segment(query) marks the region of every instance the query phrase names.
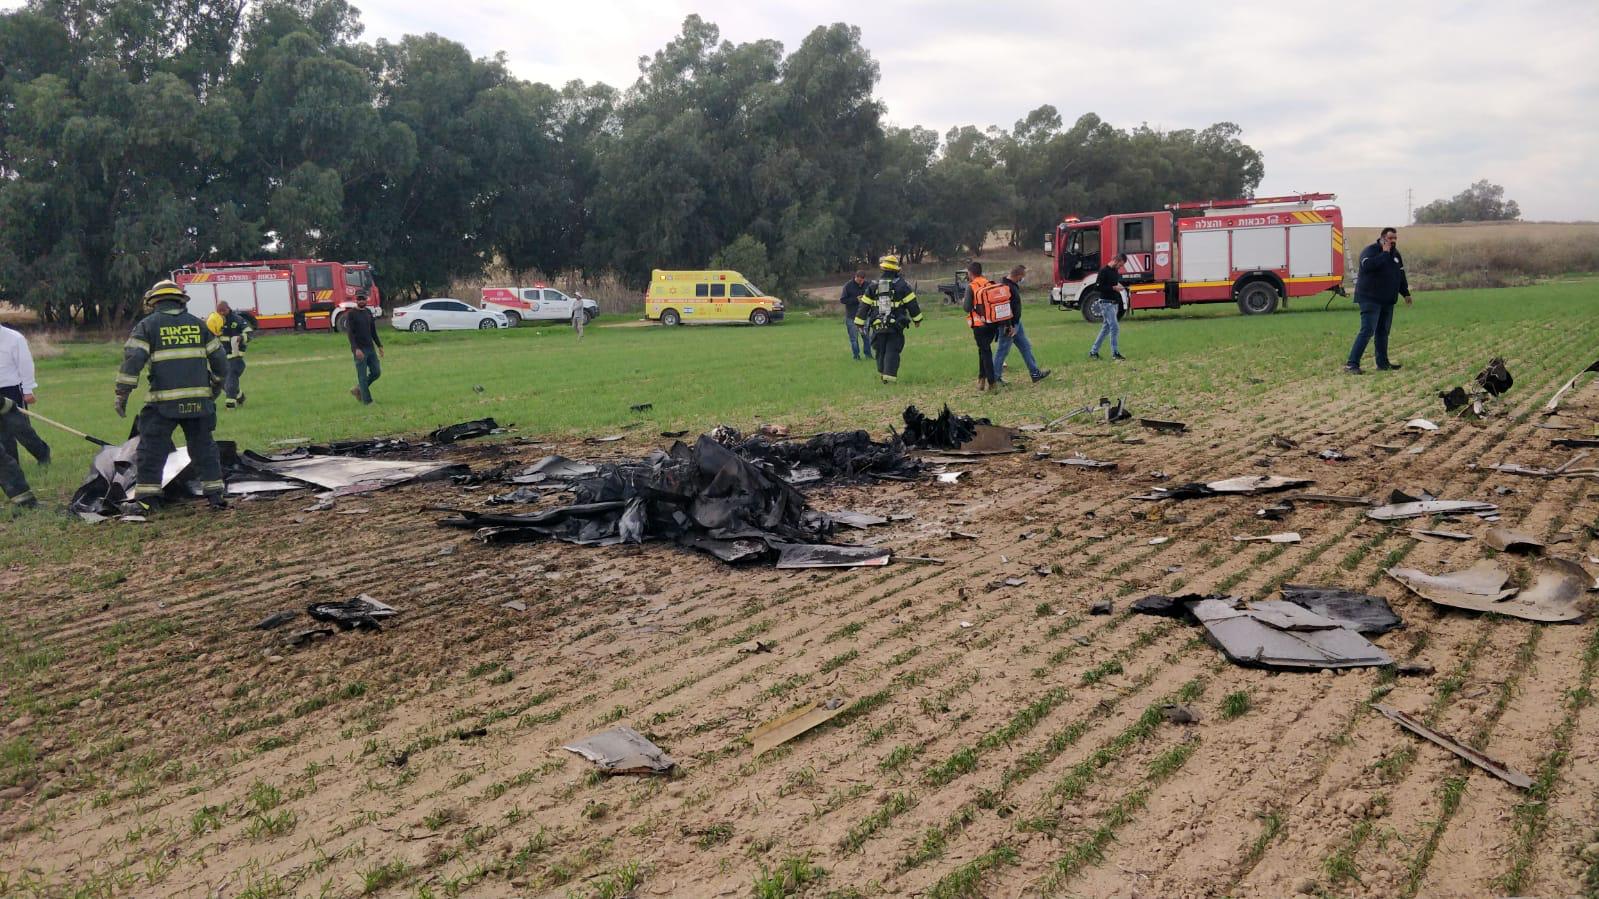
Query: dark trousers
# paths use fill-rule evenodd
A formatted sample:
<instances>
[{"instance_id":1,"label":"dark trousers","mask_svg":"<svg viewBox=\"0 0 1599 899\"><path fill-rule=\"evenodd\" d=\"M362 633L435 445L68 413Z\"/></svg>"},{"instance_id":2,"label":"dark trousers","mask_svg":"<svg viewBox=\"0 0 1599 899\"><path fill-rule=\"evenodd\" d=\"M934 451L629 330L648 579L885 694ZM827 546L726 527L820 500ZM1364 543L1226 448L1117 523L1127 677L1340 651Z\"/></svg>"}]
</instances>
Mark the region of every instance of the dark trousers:
<instances>
[{"instance_id":1,"label":"dark trousers","mask_svg":"<svg viewBox=\"0 0 1599 899\"><path fill-rule=\"evenodd\" d=\"M374 347L362 348L362 358L355 358L354 362L361 402L368 405L373 401L370 391L370 385L381 377L381 367L378 355Z\"/></svg>"},{"instance_id":2,"label":"dark trousers","mask_svg":"<svg viewBox=\"0 0 1599 899\"><path fill-rule=\"evenodd\" d=\"M1375 362L1378 368L1385 368L1389 366L1388 348L1395 304L1373 303L1361 302L1359 306L1360 312L1360 327L1347 360L1348 365L1358 367L1363 356L1368 342L1374 340L1374 352Z\"/></svg>"},{"instance_id":3,"label":"dark trousers","mask_svg":"<svg viewBox=\"0 0 1599 899\"><path fill-rule=\"evenodd\" d=\"M227 367L223 387L223 392L230 401L235 401L242 396L241 383L242 375L246 366L243 355L228 358Z\"/></svg>"},{"instance_id":4,"label":"dark trousers","mask_svg":"<svg viewBox=\"0 0 1599 899\"><path fill-rule=\"evenodd\" d=\"M998 334L998 326L991 324L971 328L978 349L979 379L991 384L997 381L993 351L993 346Z\"/></svg>"},{"instance_id":5,"label":"dark trousers","mask_svg":"<svg viewBox=\"0 0 1599 899\"><path fill-rule=\"evenodd\" d=\"M15 457L0 446L0 489L15 507L34 501L34 498L27 481Z\"/></svg>"},{"instance_id":6,"label":"dark trousers","mask_svg":"<svg viewBox=\"0 0 1599 899\"><path fill-rule=\"evenodd\" d=\"M49 464L51 454L49 446L35 431L28 416L19 410L25 407L21 385L8 386L0 389L0 395L12 399L18 408L0 418L0 448L15 461L20 459L18 448L19 443L41 464Z\"/></svg>"},{"instance_id":7,"label":"dark trousers","mask_svg":"<svg viewBox=\"0 0 1599 899\"><path fill-rule=\"evenodd\" d=\"M897 328L891 326L878 329L873 336L872 343L875 350L878 371L887 381L896 379L905 340L904 332Z\"/></svg>"},{"instance_id":8,"label":"dark trousers","mask_svg":"<svg viewBox=\"0 0 1599 899\"><path fill-rule=\"evenodd\" d=\"M190 458L200 477L203 491L208 495L222 495L225 489L218 448L212 435L217 421L214 413L195 418L171 418L161 414L155 407L147 405L140 411L136 423L140 439L136 454L137 475L134 499L143 499L158 496L162 493L162 474L167 459L174 449L172 435L175 429L182 427Z\"/></svg>"}]
</instances>

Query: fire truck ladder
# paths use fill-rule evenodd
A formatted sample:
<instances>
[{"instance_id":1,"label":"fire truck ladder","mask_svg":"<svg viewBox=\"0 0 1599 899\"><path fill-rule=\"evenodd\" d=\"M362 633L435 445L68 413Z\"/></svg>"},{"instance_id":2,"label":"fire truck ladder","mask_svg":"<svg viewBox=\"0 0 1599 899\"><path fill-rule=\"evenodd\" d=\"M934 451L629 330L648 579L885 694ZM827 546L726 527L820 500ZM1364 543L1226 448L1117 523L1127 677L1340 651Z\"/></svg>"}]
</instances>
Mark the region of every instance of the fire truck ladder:
<instances>
[{"instance_id":1,"label":"fire truck ladder","mask_svg":"<svg viewBox=\"0 0 1599 899\"><path fill-rule=\"evenodd\" d=\"M1320 201L1328 201L1336 199L1336 195L1329 193L1303 193L1283 196L1200 201L1170 204L1165 205L1165 209L1172 211L1245 208L1256 206L1291 204L1308 204Z\"/></svg>"}]
</instances>

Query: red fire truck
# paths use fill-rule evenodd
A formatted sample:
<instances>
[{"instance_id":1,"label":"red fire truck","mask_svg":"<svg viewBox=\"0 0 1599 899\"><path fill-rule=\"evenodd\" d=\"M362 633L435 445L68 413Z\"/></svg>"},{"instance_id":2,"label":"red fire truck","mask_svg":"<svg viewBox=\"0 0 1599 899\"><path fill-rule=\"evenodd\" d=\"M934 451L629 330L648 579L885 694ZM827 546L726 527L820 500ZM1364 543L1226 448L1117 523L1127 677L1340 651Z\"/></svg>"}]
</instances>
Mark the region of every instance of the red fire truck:
<instances>
[{"instance_id":1,"label":"red fire truck","mask_svg":"<svg viewBox=\"0 0 1599 899\"><path fill-rule=\"evenodd\" d=\"M1342 210L1323 202L1335 199L1334 194L1302 194L1285 196L1171 204L1164 211L1108 215L1096 220L1064 219L1046 239L1046 251L1055 257L1051 304L1080 311L1089 321L1099 321L1098 292L1093 286L1098 269L1118 253L1126 253L1122 315L1133 309L1172 309L1195 303L1235 302L1244 314L1270 314L1291 297L1309 296L1327 290L1342 292L1344 261Z\"/></svg>"},{"instance_id":2,"label":"red fire truck","mask_svg":"<svg viewBox=\"0 0 1599 899\"><path fill-rule=\"evenodd\" d=\"M291 259L238 262L196 262L171 273L173 278L187 293L189 311L204 319L213 311L218 300L226 300L231 308L251 320L257 329L342 330L343 313L355 307L355 293L365 289L373 316L381 316L381 298L368 262L338 263L312 259Z\"/></svg>"}]
</instances>

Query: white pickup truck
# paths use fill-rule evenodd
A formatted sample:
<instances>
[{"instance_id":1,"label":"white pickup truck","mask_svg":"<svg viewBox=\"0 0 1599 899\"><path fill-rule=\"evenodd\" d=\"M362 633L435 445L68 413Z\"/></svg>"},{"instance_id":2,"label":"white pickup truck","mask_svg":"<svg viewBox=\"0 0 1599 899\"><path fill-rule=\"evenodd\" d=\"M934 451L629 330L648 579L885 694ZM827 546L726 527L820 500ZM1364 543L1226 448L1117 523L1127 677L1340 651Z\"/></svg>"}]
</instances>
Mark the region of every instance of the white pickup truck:
<instances>
[{"instance_id":1,"label":"white pickup truck","mask_svg":"<svg viewBox=\"0 0 1599 899\"><path fill-rule=\"evenodd\" d=\"M512 328L524 321L559 321L570 322L576 305L580 303L589 322L599 315L599 305L593 300L581 297L571 297L554 288L537 287L487 287L482 289L482 304L484 309L503 313Z\"/></svg>"}]
</instances>

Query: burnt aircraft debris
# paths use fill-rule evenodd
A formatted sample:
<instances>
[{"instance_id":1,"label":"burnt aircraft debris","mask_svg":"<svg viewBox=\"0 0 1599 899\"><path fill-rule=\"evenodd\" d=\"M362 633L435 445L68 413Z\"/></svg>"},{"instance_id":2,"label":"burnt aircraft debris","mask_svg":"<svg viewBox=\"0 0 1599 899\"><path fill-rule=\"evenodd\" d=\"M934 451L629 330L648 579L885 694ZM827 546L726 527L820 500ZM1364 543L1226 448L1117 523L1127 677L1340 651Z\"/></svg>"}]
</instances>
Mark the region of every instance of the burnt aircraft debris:
<instances>
[{"instance_id":1,"label":"burnt aircraft debris","mask_svg":"<svg viewBox=\"0 0 1599 899\"><path fill-rule=\"evenodd\" d=\"M634 775L669 774L676 765L675 760L659 747L634 729L624 726L617 726L562 746L564 750L575 753L596 764L601 772L608 775Z\"/></svg>"},{"instance_id":2,"label":"burnt aircraft debris","mask_svg":"<svg viewBox=\"0 0 1599 899\"><path fill-rule=\"evenodd\" d=\"M1196 482L1165 488L1156 488L1149 493L1132 498L1145 500L1182 500L1227 495L1245 495L1275 492L1305 486L1315 482L1310 479L1286 477L1274 475L1244 476L1204 483Z\"/></svg>"},{"instance_id":3,"label":"burnt aircraft debris","mask_svg":"<svg viewBox=\"0 0 1599 899\"><path fill-rule=\"evenodd\" d=\"M1448 750L1463 759L1512 785L1524 790L1531 789L1534 781L1527 775L1515 770L1477 750L1473 749L1459 741L1428 726L1417 718L1385 704L1374 704L1372 708L1408 731Z\"/></svg>"},{"instance_id":4,"label":"burnt aircraft debris","mask_svg":"<svg viewBox=\"0 0 1599 899\"><path fill-rule=\"evenodd\" d=\"M306 611L314 620L332 623L342 630L381 630L381 622L397 614L398 610L365 594L361 594L355 598L341 602L312 603Z\"/></svg>"},{"instance_id":5,"label":"burnt aircraft debris","mask_svg":"<svg viewBox=\"0 0 1599 899\"><path fill-rule=\"evenodd\" d=\"M1593 581L1579 564L1564 559L1544 558L1535 562L1533 583L1527 588L1506 587L1510 576L1492 560L1482 560L1464 571L1433 575L1411 568L1389 568L1386 573L1414 593L1436 604L1470 611L1488 612L1540 622L1576 622L1585 617L1581 599Z\"/></svg>"},{"instance_id":6,"label":"burnt aircraft debris","mask_svg":"<svg viewBox=\"0 0 1599 899\"><path fill-rule=\"evenodd\" d=\"M1216 599L1205 599L1191 605L1190 612L1206 630L1208 640L1236 664L1249 667L1311 670L1384 666L1393 664L1390 656L1350 627L1290 602L1270 601L1237 604Z\"/></svg>"},{"instance_id":7,"label":"burnt aircraft debris","mask_svg":"<svg viewBox=\"0 0 1599 899\"><path fill-rule=\"evenodd\" d=\"M1465 513L1495 513L1498 507L1494 504L1478 501L1429 499L1418 501L1398 502L1370 509L1366 513L1368 517L1378 521L1393 521L1424 516L1441 515L1447 516Z\"/></svg>"},{"instance_id":8,"label":"burnt aircraft debris","mask_svg":"<svg viewBox=\"0 0 1599 899\"><path fill-rule=\"evenodd\" d=\"M1336 587L1285 584L1280 588L1283 600L1302 607L1365 635L1378 635L1400 627L1403 622L1384 598Z\"/></svg>"},{"instance_id":9,"label":"burnt aircraft debris","mask_svg":"<svg viewBox=\"0 0 1599 899\"><path fill-rule=\"evenodd\" d=\"M503 433L506 429L497 424L493 418L489 417L441 427L429 433L429 439L437 444L445 445L468 439L472 439L498 433Z\"/></svg>"}]
</instances>

